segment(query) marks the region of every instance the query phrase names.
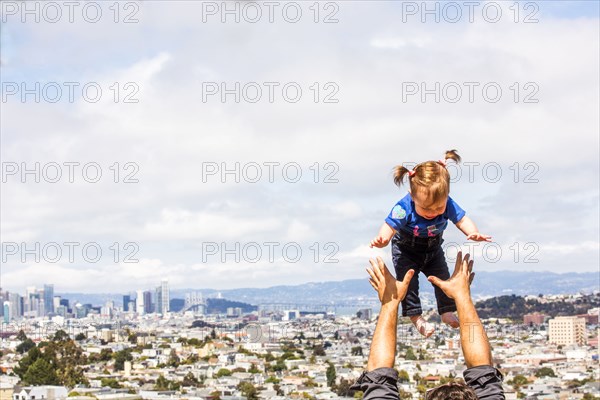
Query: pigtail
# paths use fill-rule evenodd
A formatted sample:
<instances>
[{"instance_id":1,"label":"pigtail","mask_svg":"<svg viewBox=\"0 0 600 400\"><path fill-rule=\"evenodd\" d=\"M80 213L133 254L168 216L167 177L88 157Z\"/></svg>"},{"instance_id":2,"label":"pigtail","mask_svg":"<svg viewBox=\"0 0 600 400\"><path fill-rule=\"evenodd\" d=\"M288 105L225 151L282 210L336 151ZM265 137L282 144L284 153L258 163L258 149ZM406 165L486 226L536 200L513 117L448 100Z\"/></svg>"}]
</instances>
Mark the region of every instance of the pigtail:
<instances>
[{"instance_id":1,"label":"pigtail","mask_svg":"<svg viewBox=\"0 0 600 400\"><path fill-rule=\"evenodd\" d=\"M445 156L444 159L447 160L451 159L452 160L456 162L457 164L460 163L461 159L462 158L458 155L457 150L448 150L445 152Z\"/></svg>"},{"instance_id":2,"label":"pigtail","mask_svg":"<svg viewBox=\"0 0 600 400\"><path fill-rule=\"evenodd\" d=\"M409 174L410 170L405 167L401 165L397 165L393 170L393 176L394 182L397 186L401 187L404 177L408 174Z\"/></svg>"}]
</instances>

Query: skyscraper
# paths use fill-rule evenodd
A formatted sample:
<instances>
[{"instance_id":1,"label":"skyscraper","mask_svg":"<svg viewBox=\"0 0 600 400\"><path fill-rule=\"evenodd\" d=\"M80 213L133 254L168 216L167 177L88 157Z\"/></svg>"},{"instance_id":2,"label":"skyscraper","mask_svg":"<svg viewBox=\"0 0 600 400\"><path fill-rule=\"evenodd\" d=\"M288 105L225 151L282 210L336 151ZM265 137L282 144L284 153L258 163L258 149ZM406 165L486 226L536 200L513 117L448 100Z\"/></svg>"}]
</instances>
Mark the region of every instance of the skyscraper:
<instances>
[{"instance_id":1,"label":"skyscraper","mask_svg":"<svg viewBox=\"0 0 600 400\"><path fill-rule=\"evenodd\" d=\"M145 311L144 302L144 297L142 289L137 291L136 306L136 311L138 315L144 315Z\"/></svg>"},{"instance_id":2,"label":"skyscraper","mask_svg":"<svg viewBox=\"0 0 600 400\"><path fill-rule=\"evenodd\" d=\"M168 280L162 280L160 286L156 287L155 292L156 303L155 308L155 312L163 315L169 312L170 309L169 304L170 297L168 284Z\"/></svg>"},{"instance_id":3,"label":"skyscraper","mask_svg":"<svg viewBox=\"0 0 600 400\"><path fill-rule=\"evenodd\" d=\"M152 292L150 291L144 291L143 293L144 301L143 299L144 305L144 309L145 313L151 313L154 311L152 305L153 307L152 300Z\"/></svg>"},{"instance_id":4,"label":"skyscraper","mask_svg":"<svg viewBox=\"0 0 600 400\"><path fill-rule=\"evenodd\" d=\"M131 296L129 295L124 295L123 298L123 311L125 312L129 311L129 304L131 301Z\"/></svg>"},{"instance_id":5,"label":"skyscraper","mask_svg":"<svg viewBox=\"0 0 600 400\"><path fill-rule=\"evenodd\" d=\"M168 313L170 309L169 300L170 302L170 295L169 291L168 282L167 280L163 280L161 283L161 297L162 309L161 307L162 312L160 313L164 314Z\"/></svg>"},{"instance_id":6,"label":"skyscraper","mask_svg":"<svg viewBox=\"0 0 600 400\"><path fill-rule=\"evenodd\" d=\"M43 291L44 307L44 314L54 313L54 285L52 284L45 284L44 287Z\"/></svg>"}]
</instances>

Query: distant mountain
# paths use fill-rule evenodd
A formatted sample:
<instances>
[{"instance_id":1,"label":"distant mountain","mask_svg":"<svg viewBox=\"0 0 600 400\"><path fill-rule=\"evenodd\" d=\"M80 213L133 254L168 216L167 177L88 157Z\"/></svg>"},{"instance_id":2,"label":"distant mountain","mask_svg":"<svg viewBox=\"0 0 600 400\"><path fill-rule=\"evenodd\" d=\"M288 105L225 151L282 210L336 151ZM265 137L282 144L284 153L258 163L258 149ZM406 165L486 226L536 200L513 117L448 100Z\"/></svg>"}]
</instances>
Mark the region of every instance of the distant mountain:
<instances>
[{"instance_id":1,"label":"distant mountain","mask_svg":"<svg viewBox=\"0 0 600 400\"><path fill-rule=\"evenodd\" d=\"M502 271L494 272L478 271L472 286L472 293L475 298L484 298L509 294L523 295L591 293L595 291L600 291L600 275L596 273L579 273L559 274L547 272L536 272ZM225 298L254 304L267 303L282 303L325 304L333 302L337 304L346 302L353 303L376 298L375 293L366 278L333 282L308 283L294 286L276 286L262 289L248 288L218 291ZM433 287L421 273L419 278L421 291L427 297L433 296ZM207 289L200 291L206 296L216 295L217 291ZM184 293L187 291L183 290L178 292Z\"/></svg>"},{"instance_id":2,"label":"distant mountain","mask_svg":"<svg viewBox=\"0 0 600 400\"><path fill-rule=\"evenodd\" d=\"M355 304L375 300L375 293L366 278L351 280L311 283L297 285L275 286L267 288L245 288L226 290L204 289L171 289L171 298L184 298L187 292L198 291L202 293L204 297L215 297L219 292L222 297L232 301L238 301L255 305L269 303L308 304ZM524 295L591 293L595 291L600 291L600 275L596 273L578 273L560 274L545 272L502 271L492 272L478 271L472 287L472 293L475 298L484 298L509 294ZM122 294L101 294L61 293L62 297L84 303L91 303L95 305L103 305L106 301L113 300L117 305L122 303ZM429 297L433 296L433 290L431 285L421 273L420 278L420 285L422 293Z\"/></svg>"}]
</instances>

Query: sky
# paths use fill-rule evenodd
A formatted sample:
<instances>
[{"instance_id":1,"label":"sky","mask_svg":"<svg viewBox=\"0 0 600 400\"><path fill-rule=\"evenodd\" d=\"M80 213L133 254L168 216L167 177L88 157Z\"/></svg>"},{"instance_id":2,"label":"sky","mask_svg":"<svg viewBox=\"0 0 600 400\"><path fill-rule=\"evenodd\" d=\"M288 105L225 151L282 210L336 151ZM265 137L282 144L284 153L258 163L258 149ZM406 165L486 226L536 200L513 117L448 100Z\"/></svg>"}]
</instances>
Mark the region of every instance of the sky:
<instances>
[{"instance_id":1,"label":"sky","mask_svg":"<svg viewBox=\"0 0 600 400\"><path fill-rule=\"evenodd\" d=\"M166 278L172 288L235 288L363 278L369 258L379 255L391 263L390 248L372 249L367 246L396 202L408 191L393 184L392 167L442 158L446 149L457 149L464 163L451 166L451 196L494 243L467 243L463 234L451 224L443 235L450 266L458 248L474 253L476 271L514 270L563 273L599 271L599 14L597 2L475 2L428 3L383 1L267 2L132 1L128 2L79 2L71 9L65 3L3 2L1 28L1 176L0 210L2 251L1 288L22 293L26 287L54 283L56 292L124 292L155 287Z\"/></svg>"}]
</instances>

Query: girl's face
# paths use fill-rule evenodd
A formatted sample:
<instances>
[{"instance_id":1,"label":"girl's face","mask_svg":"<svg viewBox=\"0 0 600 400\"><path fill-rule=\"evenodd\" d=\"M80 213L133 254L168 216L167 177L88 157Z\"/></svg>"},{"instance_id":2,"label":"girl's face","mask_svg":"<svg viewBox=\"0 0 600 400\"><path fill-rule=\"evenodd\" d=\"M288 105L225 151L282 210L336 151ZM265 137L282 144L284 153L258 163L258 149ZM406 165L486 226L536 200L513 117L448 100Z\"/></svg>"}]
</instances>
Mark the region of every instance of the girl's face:
<instances>
[{"instance_id":1,"label":"girl's face","mask_svg":"<svg viewBox=\"0 0 600 400\"><path fill-rule=\"evenodd\" d=\"M415 204L415 210L417 214L426 219L431 220L444 213L446 208L447 198L435 203L433 203L427 199L423 192L420 191L416 193L411 193L411 195Z\"/></svg>"}]
</instances>

